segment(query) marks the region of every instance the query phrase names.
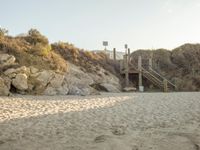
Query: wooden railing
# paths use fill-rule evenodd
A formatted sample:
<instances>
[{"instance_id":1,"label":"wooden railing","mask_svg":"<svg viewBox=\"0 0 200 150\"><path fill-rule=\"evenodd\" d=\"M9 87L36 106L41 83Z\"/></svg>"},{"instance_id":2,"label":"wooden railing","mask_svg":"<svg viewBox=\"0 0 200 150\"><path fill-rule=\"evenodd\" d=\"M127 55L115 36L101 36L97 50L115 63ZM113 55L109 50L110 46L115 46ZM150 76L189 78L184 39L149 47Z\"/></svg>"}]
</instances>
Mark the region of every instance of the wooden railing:
<instances>
[{"instance_id":1,"label":"wooden railing","mask_svg":"<svg viewBox=\"0 0 200 150\"><path fill-rule=\"evenodd\" d=\"M131 70L135 70L139 73L140 72L142 73L142 77L143 76L146 78L155 85L162 89L162 90L167 91L170 89L168 88L175 90L176 90L176 85L162 75L156 71L151 67L147 65L143 66L140 68L138 68L138 64L135 63L137 62L129 61L128 64L129 68L129 72ZM120 71L125 70L126 70L125 64L123 59L120 63Z\"/></svg>"},{"instance_id":2,"label":"wooden railing","mask_svg":"<svg viewBox=\"0 0 200 150\"><path fill-rule=\"evenodd\" d=\"M142 67L141 66L142 75L149 80L155 85L159 87L160 88L164 89L166 85L163 84L165 84L164 82L168 83L167 84L167 87L168 89L171 88L175 90L176 89L176 85L163 76L157 72L152 68L150 66L146 66L146 68ZM130 63L129 65L135 69L139 71L139 68L137 66L139 65Z\"/></svg>"}]
</instances>

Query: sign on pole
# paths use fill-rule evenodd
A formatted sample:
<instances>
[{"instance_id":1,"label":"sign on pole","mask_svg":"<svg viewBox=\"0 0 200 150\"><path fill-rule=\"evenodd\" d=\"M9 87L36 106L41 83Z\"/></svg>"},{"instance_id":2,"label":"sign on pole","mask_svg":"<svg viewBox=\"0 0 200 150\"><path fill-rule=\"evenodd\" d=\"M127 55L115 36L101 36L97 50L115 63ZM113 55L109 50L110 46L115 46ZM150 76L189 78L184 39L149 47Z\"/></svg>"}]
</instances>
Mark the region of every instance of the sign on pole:
<instances>
[{"instance_id":1,"label":"sign on pole","mask_svg":"<svg viewBox=\"0 0 200 150\"><path fill-rule=\"evenodd\" d=\"M128 44L125 44L125 54L127 54Z\"/></svg>"},{"instance_id":2,"label":"sign on pole","mask_svg":"<svg viewBox=\"0 0 200 150\"><path fill-rule=\"evenodd\" d=\"M105 46L105 50L106 52L106 48L108 45L108 41L103 41L103 46Z\"/></svg>"},{"instance_id":3,"label":"sign on pole","mask_svg":"<svg viewBox=\"0 0 200 150\"><path fill-rule=\"evenodd\" d=\"M108 46L108 41L103 41L103 46Z\"/></svg>"},{"instance_id":4,"label":"sign on pole","mask_svg":"<svg viewBox=\"0 0 200 150\"><path fill-rule=\"evenodd\" d=\"M128 49L128 45L126 43L125 45L125 49Z\"/></svg>"}]
</instances>

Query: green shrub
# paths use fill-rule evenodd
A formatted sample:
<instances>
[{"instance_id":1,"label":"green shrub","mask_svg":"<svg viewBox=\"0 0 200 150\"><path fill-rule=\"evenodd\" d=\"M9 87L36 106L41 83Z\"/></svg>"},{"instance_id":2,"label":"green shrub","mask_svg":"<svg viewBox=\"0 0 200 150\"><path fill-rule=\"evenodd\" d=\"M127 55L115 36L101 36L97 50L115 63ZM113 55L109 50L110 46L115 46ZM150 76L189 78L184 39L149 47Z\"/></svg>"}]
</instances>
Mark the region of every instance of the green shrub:
<instances>
[{"instance_id":1,"label":"green shrub","mask_svg":"<svg viewBox=\"0 0 200 150\"><path fill-rule=\"evenodd\" d=\"M26 41L30 43L31 45L35 45L39 43L42 45L48 45L49 43L48 39L43 35L36 29L30 29L28 32L28 36L25 37Z\"/></svg>"},{"instance_id":2,"label":"green shrub","mask_svg":"<svg viewBox=\"0 0 200 150\"><path fill-rule=\"evenodd\" d=\"M33 46L30 52L33 54L41 56L48 56L51 50L51 46L49 45L45 45L45 46L39 43L37 43L37 44Z\"/></svg>"},{"instance_id":3,"label":"green shrub","mask_svg":"<svg viewBox=\"0 0 200 150\"><path fill-rule=\"evenodd\" d=\"M62 57L51 50L51 45L48 44L48 39L45 39L45 37L41 35L41 34L34 30L29 33L29 35L25 36L12 37L6 36L4 38L0 38L0 52L10 54L10 55L14 55L16 59L16 62L21 66L25 66L30 67L28 66L33 66L39 69L47 69L47 70L51 69L59 71L63 71L67 70L67 64L65 60ZM0 68L1 70L5 68Z\"/></svg>"}]
</instances>

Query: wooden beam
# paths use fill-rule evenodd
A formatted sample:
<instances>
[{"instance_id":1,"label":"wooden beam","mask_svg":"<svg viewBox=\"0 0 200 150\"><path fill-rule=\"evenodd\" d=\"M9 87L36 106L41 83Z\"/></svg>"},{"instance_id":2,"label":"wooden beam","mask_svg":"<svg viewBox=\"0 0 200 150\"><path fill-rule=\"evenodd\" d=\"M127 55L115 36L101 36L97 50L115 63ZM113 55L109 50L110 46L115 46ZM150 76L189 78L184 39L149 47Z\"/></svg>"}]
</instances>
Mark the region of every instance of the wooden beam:
<instances>
[{"instance_id":1,"label":"wooden beam","mask_svg":"<svg viewBox=\"0 0 200 150\"><path fill-rule=\"evenodd\" d=\"M130 48L128 48L128 62L130 62Z\"/></svg>"},{"instance_id":2,"label":"wooden beam","mask_svg":"<svg viewBox=\"0 0 200 150\"><path fill-rule=\"evenodd\" d=\"M164 92L168 92L168 82L165 78L163 81L163 85L164 87L163 88Z\"/></svg>"},{"instance_id":3,"label":"wooden beam","mask_svg":"<svg viewBox=\"0 0 200 150\"><path fill-rule=\"evenodd\" d=\"M113 58L115 62L116 60L116 48L113 48Z\"/></svg>"},{"instance_id":4,"label":"wooden beam","mask_svg":"<svg viewBox=\"0 0 200 150\"><path fill-rule=\"evenodd\" d=\"M125 79L126 87L130 86L129 85L129 69L128 60L128 56L129 55L125 54L125 61L124 59L125 63Z\"/></svg>"},{"instance_id":5,"label":"wooden beam","mask_svg":"<svg viewBox=\"0 0 200 150\"><path fill-rule=\"evenodd\" d=\"M138 63L139 77L139 89L142 85L142 59L140 55L138 58Z\"/></svg>"},{"instance_id":6,"label":"wooden beam","mask_svg":"<svg viewBox=\"0 0 200 150\"><path fill-rule=\"evenodd\" d=\"M152 62L152 58L149 58L149 68L150 70L153 66Z\"/></svg>"}]
</instances>

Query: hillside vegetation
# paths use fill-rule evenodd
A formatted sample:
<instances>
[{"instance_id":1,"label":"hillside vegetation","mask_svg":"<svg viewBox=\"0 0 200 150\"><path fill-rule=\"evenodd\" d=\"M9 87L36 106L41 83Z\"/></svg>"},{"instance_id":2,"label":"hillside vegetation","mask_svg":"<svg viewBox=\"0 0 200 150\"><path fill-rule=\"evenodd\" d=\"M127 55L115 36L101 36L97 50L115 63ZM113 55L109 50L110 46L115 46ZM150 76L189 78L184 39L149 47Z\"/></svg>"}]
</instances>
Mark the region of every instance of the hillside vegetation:
<instances>
[{"instance_id":1,"label":"hillside vegetation","mask_svg":"<svg viewBox=\"0 0 200 150\"><path fill-rule=\"evenodd\" d=\"M137 61L138 56L141 55L144 60L143 59L143 63L144 61L152 56L153 58L153 68L158 72L177 84L179 90L184 91L200 91L200 44L185 44L172 50L161 49L153 50L140 50L133 52L131 58L132 56L133 61Z\"/></svg>"},{"instance_id":2,"label":"hillside vegetation","mask_svg":"<svg viewBox=\"0 0 200 150\"><path fill-rule=\"evenodd\" d=\"M115 75L118 70L118 65L107 57L104 53L99 53L97 54L93 52L82 50L69 43L60 42L51 44L49 43L48 39L37 30L35 29L30 29L27 34L20 35L15 37L7 36L8 31L4 29L0 29L0 53L6 53L15 56L17 64L16 67L22 66L33 66L39 69L54 70L58 71L63 72L67 71L67 63L68 61L72 63L81 67L84 71L89 72L94 72L102 67ZM10 68L15 66L4 66L4 68L0 67L1 70L5 70L10 67Z\"/></svg>"},{"instance_id":3,"label":"hillside vegetation","mask_svg":"<svg viewBox=\"0 0 200 150\"><path fill-rule=\"evenodd\" d=\"M62 42L50 44L47 38L38 31L39 30L33 29L29 30L27 34L22 34L16 37L8 36L8 31L4 29L0 29L0 95L9 95L10 93L29 94L52 95L88 95L99 94L99 91L116 92L120 92L121 87L119 78L117 77L119 69L118 63L112 60L104 53L97 53L80 49L71 44Z\"/></svg>"},{"instance_id":4,"label":"hillside vegetation","mask_svg":"<svg viewBox=\"0 0 200 150\"><path fill-rule=\"evenodd\" d=\"M52 44L52 49L57 53L62 56L65 60L70 62L78 66L80 66L83 71L87 72L96 73L96 72L101 70L101 67L115 75L119 75L119 64L108 57L105 53L101 52L97 53L91 51L87 51L80 49L77 48L72 44L61 42L56 43ZM106 72L105 73L106 75Z\"/></svg>"},{"instance_id":5,"label":"hillside vegetation","mask_svg":"<svg viewBox=\"0 0 200 150\"><path fill-rule=\"evenodd\" d=\"M4 53L9 54L15 56L17 64L21 66L33 66L39 69L51 69L61 71L66 71L67 69L67 65L64 59L61 57L51 49L51 45L49 43L48 39L35 29L30 29L27 35L14 37L8 36L1 34L0 39L0 53ZM9 66L12 67L14 66Z\"/></svg>"},{"instance_id":6,"label":"hillside vegetation","mask_svg":"<svg viewBox=\"0 0 200 150\"><path fill-rule=\"evenodd\" d=\"M72 44L62 42L52 43L54 44L49 43L48 38L41 34L38 30L34 29L30 29L28 33L14 37L12 36L8 36L8 31L5 29L0 29L0 54L6 54L13 55L16 59L15 63L8 65L0 65L0 74L1 74L10 68L18 68L22 66L28 67L32 66L41 70L52 70L59 73L63 73L67 72L69 67L67 63L73 64L78 67L84 73L98 77L109 78L111 74L118 77L122 82L119 72L119 63L112 60L103 52L95 52L83 50L76 47ZM153 56L153 68L158 72L173 82L177 82L176 83L180 91L200 91L200 44L185 44L170 51L165 49L149 50L138 50L132 53L132 61L135 61L137 64L137 59L139 55L141 55L144 63L149 57ZM95 86L98 85L98 80L95 80Z\"/></svg>"}]
</instances>

